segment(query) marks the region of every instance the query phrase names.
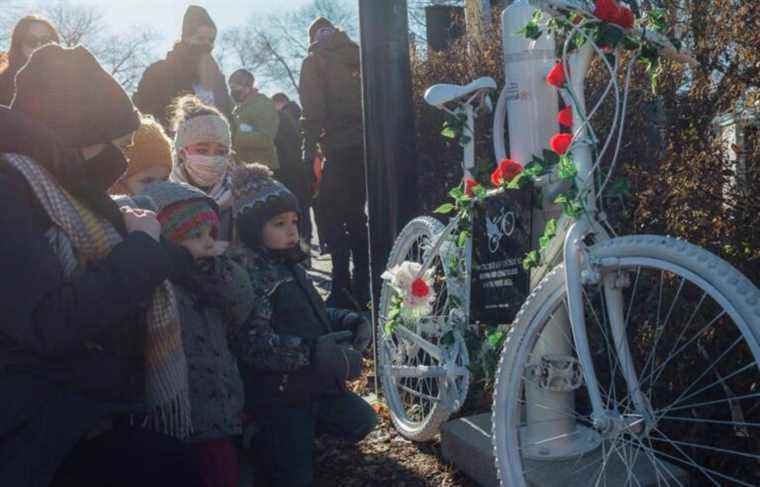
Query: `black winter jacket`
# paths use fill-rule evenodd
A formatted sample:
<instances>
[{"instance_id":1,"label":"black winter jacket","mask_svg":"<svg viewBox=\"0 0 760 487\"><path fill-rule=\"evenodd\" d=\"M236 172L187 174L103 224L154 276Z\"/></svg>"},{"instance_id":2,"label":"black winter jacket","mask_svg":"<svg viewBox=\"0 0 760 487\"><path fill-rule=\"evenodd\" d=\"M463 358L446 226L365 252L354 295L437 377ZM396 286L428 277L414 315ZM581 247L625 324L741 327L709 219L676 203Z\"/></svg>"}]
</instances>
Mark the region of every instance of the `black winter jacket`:
<instances>
[{"instance_id":1,"label":"black winter jacket","mask_svg":"<svg viewBox=\"0 0 760 487\"><path fill-rule=\"evenodd\" d=\"M346 320L351 311L327 308L301 265L279 261L266 252L254 252L243 248L235 258L248 271L255 296L253 310L248 320L233 336L230 345L238 359L245 388L246 400L245 409L301 405L324 395L336 392L333 384L326 384L318 378L313 361L314 348L319 337L328 333L349 330Z\"/></svg>"},{"instance_id":2,"label":"black winter jacket","mask_svg":"<svg viewBox=\"0 0 760 487\"><path fill-rule=\"evenodd\" d=\"M102 419L111 414L135 411L142 403L144 390L142 345L144 324L140 312L158 285L168 277L172 260L185 257L177 248L159 244L142 232L132 233L105 258L72 280L64 280L62 267L44 234L53 225L22 174L0 159L0 228L4 229L0 243L0 412L0 486L47 486L58 465L77 441ZM16 113L0 109L0 128L3 134L9 121L15 123ZM52 145L49 139L32 138L33 145ZM29 153L24 143L13 152ZM0 146L6 151L10 142L6 139ZM53 147L39 154L56 154Z\"/></svg>"}]
</instances>

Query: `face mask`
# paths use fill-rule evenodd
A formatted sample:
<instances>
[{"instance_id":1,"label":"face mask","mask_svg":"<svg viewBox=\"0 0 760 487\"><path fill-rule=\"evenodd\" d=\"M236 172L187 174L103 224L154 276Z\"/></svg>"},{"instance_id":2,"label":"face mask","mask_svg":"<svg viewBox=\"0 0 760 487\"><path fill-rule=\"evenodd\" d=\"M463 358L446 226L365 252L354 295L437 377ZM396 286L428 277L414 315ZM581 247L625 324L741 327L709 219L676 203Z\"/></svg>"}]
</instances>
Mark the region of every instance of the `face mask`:
<instances>
[{"instance_id":1,"label":"face mask","mask_svg":"<svg viewBox=\"0 0 760 487\"><path fill-rule=\"evenodd\" d=\"M100 153L89 159L83 159L81 171L81 176L84 184L93 190L100 192L105 192L126 172L128 165L127 161L121 150L111 143L108 143Z\"/></svg>"},{"instance_id":2,"label":"face mask","mask_svg":"<svg viewBox=\"0 0 760 487\"><path fill-rule=\"evenodd\" d=\"M229 156L187 155L184 165L185 169L193 183L205 188L210 188L217 184L223 177L229 165Z\"/></svg>"}]
</instances>

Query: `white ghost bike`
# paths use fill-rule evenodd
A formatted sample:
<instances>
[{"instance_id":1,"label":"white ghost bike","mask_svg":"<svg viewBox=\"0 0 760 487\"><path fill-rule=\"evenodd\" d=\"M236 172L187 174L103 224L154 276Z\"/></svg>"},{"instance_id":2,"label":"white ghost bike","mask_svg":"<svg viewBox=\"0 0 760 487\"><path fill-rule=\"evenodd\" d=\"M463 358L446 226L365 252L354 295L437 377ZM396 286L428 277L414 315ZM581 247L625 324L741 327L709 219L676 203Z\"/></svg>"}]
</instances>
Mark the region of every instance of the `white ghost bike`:
<instances>
[{"instance_id":1,"label":"white ghost bike","mask_svg":"<svg viewBox=\"0 0 760 487\"><path fill-rule=\"evenodd\" d=\"M748 279L726 262L702 248L674 238L652 235L612 236L598 208L598 198L608 177L596 177L600 159L589 118L597 109L588 110L583 94L585 74L595 53L611 74L607 93L614 98L616 107L609 143L617 155L625 116L630 76L635 57L622 65L620 57L606 56L583 30L585 23L597 23L588 2L580 0L530 0L548 15L565 17L570 11L584 19L573 30L587 41L571 55L566 43L562 58L568 77L565 94L574 114L572 155L577 168L576 183L584 197L584 216L562 221L559 244L548 251L557 253L562 261L543 278L523 305L506 338L497 375L492 415L495 457L501 485L513 487L532 485L664 485L754 486L760 481L760 292ZM658 47L661 54L677 61L692 61L661 35L634 28L625 32Z\"/></svg>"}]
</instances>

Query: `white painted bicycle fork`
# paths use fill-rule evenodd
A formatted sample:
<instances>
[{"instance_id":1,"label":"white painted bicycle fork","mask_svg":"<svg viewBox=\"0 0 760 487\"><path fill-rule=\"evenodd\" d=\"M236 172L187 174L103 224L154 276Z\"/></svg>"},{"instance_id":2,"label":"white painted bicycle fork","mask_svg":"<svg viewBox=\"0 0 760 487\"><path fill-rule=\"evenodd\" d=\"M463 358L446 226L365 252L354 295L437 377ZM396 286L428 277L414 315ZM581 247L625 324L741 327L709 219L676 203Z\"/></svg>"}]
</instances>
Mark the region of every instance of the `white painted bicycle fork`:
<instances>
[{"instance_id":1,"label":"white painted bicycle fork","mask_svg":"<svg viewBox=\"0 0 760 487\"><path fill-rule=\"evenodd\" d=\"M597 448L603 440L625 431L636 433L652 426L651 408L641 390L626 336L623 295L614 275L600 276L588 260L584 240L590 234L595 233L597 240L609 238L593 218L595 210L595 193L589 190L584 199L584 206L588 215L575 222L565 236L563 250L567 309L560 309L547 324L532 353L532 361L525 372L526 426L521 433L523 452L527 458L546 460L559 460L585 454ZM601 283L606 301L607 319L621 373L626 382L631 400L636 409L636 414L623 416L609 407L602 395L592 359L586 326L583 285ZM574 140L579 141L573 148L573 157L578 169L577 184L578 188L589 187L588 178L593 178L593 157L588 133L583 122L585 118L584 79L593 54L592 47L588 45L569 57L570 74L575 74L571 81L578 105L574 111ZM575 407L575 391L581 387L586 387L592 407L592 428L576 422Z\"/></svg>"}]
</instances>

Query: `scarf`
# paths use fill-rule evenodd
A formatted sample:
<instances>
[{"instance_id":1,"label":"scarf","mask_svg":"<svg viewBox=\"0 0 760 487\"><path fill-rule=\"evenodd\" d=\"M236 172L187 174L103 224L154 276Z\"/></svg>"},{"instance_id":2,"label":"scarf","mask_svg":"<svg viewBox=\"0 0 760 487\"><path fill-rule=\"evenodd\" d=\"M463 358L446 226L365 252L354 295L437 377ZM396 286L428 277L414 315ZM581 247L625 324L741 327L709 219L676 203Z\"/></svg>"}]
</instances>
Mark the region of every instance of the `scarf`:
<instances>
[{"instance_id":1,"label":"scarf","mask_svg":"<svg viewBox=\"0 0 760 487\"><path fill-rule=\"evenodd\" d=\"M145 348L147 416L143 425L179 438L186 438L192 430L189 399L187 365L182 343L179 315L175 296L170 284L166 281L156 289L146 313L147 333ZM16 154L4 154L5 160L23 174L38 200L54 224L54 230L47 235L61 262L66 278L70 278L91 264L108 256L115 245L121 242L122 238L111 223L94 213L62 188L49 172L30 158Z\"/></svg>"},{"instance_id":2,"label":"scarf","mask_svg":"<svg viewBox=\"0 0 760 487\"><path fill-rule=\"evenodd\" d=\"M212 187L206 194L216 202L220 210L226 209L231 207L233 202L232 187L232 181L231 170L228 168L224 175L217 184ZM175 182L180 182L193 185L188 176L185 168L175 163L170 175L169 180Z\"/></svg>"}]
</instances>

